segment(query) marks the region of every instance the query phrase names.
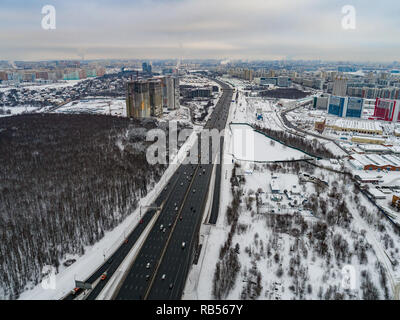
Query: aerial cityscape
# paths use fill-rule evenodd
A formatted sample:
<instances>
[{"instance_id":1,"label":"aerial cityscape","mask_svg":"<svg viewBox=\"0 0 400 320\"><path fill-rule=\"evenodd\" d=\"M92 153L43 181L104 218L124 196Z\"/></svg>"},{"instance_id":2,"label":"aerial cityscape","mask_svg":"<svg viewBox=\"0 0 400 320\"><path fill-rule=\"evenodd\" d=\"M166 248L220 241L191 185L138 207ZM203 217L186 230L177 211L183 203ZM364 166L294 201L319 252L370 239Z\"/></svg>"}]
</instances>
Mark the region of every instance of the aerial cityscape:
<instances>
[{"instance_id":1,"label":"aerial cityscape","mask_svg":"<svg viewBox=\"0 0 400 320\"><path fill-rule=\"evenodd\" d=\"M400 29L399 19L386 7L354 0L352 4L317 1L220 1L119 1L112 6L111 1L24 3L18 0L2 2L0 75L0 300L105 300L210 301L197 309L157 304L152 315L193 316L227 314L239 316L246 313L246 300L400 300L400 48L397 40ZM383 0L399 10L399 2ZM21 13L23 23L13 19Z\"/></svg>"}]
</instances>

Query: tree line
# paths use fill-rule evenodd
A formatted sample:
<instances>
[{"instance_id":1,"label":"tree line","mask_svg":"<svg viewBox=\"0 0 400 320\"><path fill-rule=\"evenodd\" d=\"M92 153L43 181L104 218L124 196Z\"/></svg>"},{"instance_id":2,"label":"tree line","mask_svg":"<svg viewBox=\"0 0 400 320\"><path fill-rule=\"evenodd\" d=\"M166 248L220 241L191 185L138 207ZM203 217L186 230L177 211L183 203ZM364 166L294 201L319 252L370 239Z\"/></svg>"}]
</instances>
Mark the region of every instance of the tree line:
<instances>
[{"instance_id":1,"label":"tree line","mask_svg":"<svg viewBox=\"0 0 400 320\"><path fill-rule=\"evenodd\" d=\"M146 161L145 150L148 143L144 140L146 131L157 126L156 122L133 120L102 115L30 114L4 118L0 118L0 270L0 286L4 292L4 298L16 299L27 285L35 285L41 282L43 277L42 272L44 266L49 265L53 266L58 270L66 254L81 255L85 252L85 247L92 245L120 223L138 206L138 200L149 192L160 178L165 169L165 165L151 165Z\"/></svg>"}]
</instances>

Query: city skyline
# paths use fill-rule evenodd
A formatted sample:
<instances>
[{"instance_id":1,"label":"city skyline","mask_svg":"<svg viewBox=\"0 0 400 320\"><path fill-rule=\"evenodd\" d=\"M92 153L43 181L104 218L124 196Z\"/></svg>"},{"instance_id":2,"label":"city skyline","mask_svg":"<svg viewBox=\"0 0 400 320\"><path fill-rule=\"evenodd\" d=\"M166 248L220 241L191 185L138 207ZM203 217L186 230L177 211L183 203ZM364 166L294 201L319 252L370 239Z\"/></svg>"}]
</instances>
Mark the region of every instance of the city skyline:
<instances>
[{"instance_id":1,"label":"city skyline","mask_svg":"<svg viewBox=\"0 0 400 320\"><path fill-rule=\"evenodd\" d=\"M296 60L352 61L357 62L371 61L388 62L397 61L400 54L400 45L395 41L400 25L397 16L400 6L396 1L386 0L376 3L337 1L331 3L315 0L305 0L299 1L285 0L277 2L254 0L244 5L242 1L212 1L178 0L128 1L87 1L83 4L75 0L61 3L56 1L39 1L32 3L5 0L2 4L0 27L3 31L0 36L0 60L21 60L86 59L203 59ZM40 24L44 16L41 12L44 5L53 5L56 10L56 30L44 30ZM351 4L355 10L356 24L355 29L344 29L341 24L344 17L342 7Z\"/></svg>"}]
</instances>

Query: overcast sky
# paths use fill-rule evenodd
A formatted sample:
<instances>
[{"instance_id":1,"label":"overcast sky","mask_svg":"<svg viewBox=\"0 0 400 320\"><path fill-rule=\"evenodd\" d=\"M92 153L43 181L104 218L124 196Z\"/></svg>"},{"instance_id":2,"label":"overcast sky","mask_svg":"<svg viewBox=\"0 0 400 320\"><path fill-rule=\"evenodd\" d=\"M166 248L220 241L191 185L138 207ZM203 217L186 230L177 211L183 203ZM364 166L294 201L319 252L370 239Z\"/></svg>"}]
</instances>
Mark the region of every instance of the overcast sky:
<instances>
[{"instance_id":1,"label":"overcast sky","mask_svg":"<svg viewBox=\"0 0 400 320\"><path fill-rule=\"evenodd\" d=\"M400 61L400 0L343 0L170 0L72 0L42 1L0 0L0 60L79 59L84 52L85 59L111 58L177 58L264 59L305 59L371 61ZM56 30L42 30L42 7L48 3L56 8ZM342 29L342 9L343 5L353 5L356 10L356 30L346 30Z\"/></svg>"}]
</instances>

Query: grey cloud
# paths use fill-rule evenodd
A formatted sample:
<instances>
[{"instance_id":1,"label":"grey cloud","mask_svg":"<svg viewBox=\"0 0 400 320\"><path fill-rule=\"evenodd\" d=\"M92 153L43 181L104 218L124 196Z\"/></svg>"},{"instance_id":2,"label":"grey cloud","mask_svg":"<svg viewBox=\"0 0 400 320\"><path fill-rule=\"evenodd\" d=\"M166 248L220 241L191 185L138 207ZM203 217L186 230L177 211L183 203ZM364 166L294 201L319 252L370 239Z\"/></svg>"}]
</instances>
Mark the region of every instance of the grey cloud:
<instances>
[{"instance_id":1,"label":"grey cloud","mask_svg":"<svg viewBox=\"0 0 400 320\"><path fill-rule=\"evenodd\" d=\"M113 6L111 2L101 1L98 5L94 2L79 4L73 1L57 6L57 30L47 31L40 29L40 15L31 11L23 11L24 23L12 22L16 12L2 11L0 17L9 17L6 23L0 21L0 26L3 30L0 35L0 58L17 59L78 58L79 49L86 48L85 58L171 58L175 57L192 58L207 58L230 57L235 58L266 59L289 56L306 59L349 60L393 60L400 55L400 50L397 39L400 29L396 13L400 6L396 0L385 0L367 5L357 0L353 1L357 11L357 29L346 31L341 28L341 8L348 1L288 0L273 1L259 0L242 1L234 0L190 0L186 1L159 1L126 3L122 1Z\"/></svg>"}]
</instances>

